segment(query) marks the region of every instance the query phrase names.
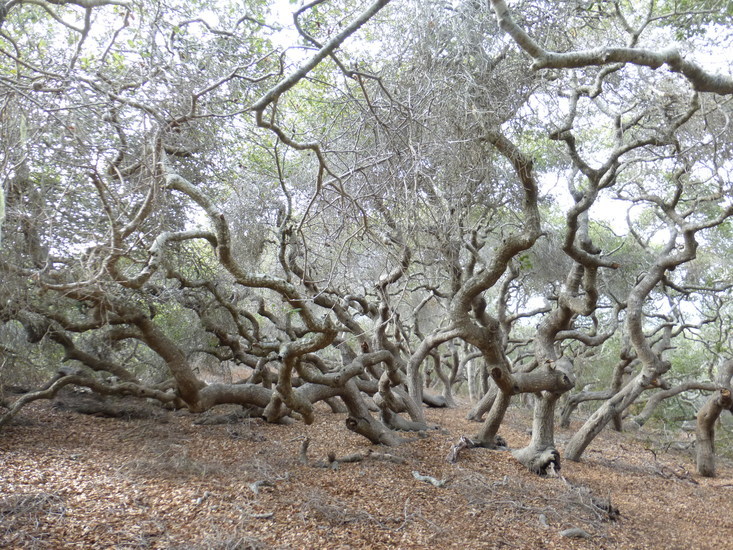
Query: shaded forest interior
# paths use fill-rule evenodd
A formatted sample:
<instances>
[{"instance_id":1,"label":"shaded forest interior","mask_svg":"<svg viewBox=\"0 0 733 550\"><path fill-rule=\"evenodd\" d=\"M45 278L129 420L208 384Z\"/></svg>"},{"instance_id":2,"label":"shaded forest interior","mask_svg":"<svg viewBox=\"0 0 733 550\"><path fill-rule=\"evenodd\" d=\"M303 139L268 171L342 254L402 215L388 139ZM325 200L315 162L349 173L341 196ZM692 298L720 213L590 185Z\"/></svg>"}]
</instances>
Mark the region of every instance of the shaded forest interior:
<instances>
[{"instance_id":1,"label":"shaded forest interior","mask_svg":"<svg viewBox=\"0 0 733 550\"><path fill-rule=\"evenodd\" d=\"M190 425L211 426L215 446L246 432L248 453L279 453L256 439L281 429L291 437L285 456L307 469L416 472L410 483L426 483L431 491L450 487L452 503L470 508L470 465L497 459L511 481L550 487L560 501L586 489L577 515L617 521L610 485L578 486L563 472L643 463L637 448L629 457L595 441L659 440L660 434L686 434L696 465L675 481L717 503L726 486L700 480L721 475L721 459L731 455L733 335L733 129L732 2L520 1L316 0L298 5L264 0L206 2L174 0L14 0L0 4L0 445L17 468L13 445L61 445L55 421L84 440L83 426L113 438L127 421L155 440L161 425L176 426L181 438L141 457L149 467L187 468ZM370 505L341 517L349 496L341 493L336 503L286 504L297 517L324 514L341 526L370 524L399 537L419 523L424 545L442 525L416 505L382 514ZM0 506L4 519L43 517L65 526L66 496L38 489L38 478ZM623 541L620 531L552 516L548 502L528 505L550 525ZM475 511L520 516L538 540L549 542L513 499L508 509L482 503ZM295 466L279 468L258 457L276 489ZM196 492L197 459L176 491ZM501 494L500 480L476 474L475 482ZM326 435L349 445L323 450ZM110 483L126 479L126 458ZM432 474L419 465L423 458L436 466Z\"/></svg>"}]
</instances>

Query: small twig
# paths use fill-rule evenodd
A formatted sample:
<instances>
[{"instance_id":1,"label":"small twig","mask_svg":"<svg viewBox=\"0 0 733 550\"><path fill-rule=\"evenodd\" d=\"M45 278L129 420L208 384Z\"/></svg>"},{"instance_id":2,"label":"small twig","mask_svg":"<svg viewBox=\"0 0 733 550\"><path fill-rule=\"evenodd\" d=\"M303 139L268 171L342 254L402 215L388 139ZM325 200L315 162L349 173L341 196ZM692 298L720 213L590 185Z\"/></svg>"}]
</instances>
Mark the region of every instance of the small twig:
<instances>
[{"instance_id":1,"label":"small twig","mask_svg":"<svg viewBox=\"0 0 733 550\"><path fill-rule=\"evenodd\" d=\"M405 464L408 462L404 458L394 455L386 453L372 452L369 455L369 457L375 460L385 461L397 464Z\"/></svg>"},{"instance_id":2,"label":"small twig","mask_svg":"<svg viewBox=\"0 0 733 550\"><path fill-rule=\"evenodd\" d=\"M673 477L679 480L687 481L693 484L699 484L692 476L692 475L688 470L681 466L674 468L664 465L659 465L656 470L655 473L661 477L668 479L672 479Z\"/></svg>"},{"instance_id":3,"label":"small twig","mask_svg":"<svg viewBox=\"0 0 733 550\"><path fill-rule=\"evenodd\" d=\"M356 453L339 458L335 458L334 460L340 463L356 463L362 461L369 456L369 453L365 454L359 453Z\"/></svg>"},{"instance_id":4,"label":"small twig","mask_svg":"<svg viewBox=\"0 0 733 550\"><path fill-rule=\"evenodd\" d=\"M582 538L587 539L592 538L590 534L586 531L580 528L571 528L559 532L560 536L568 538Z\"/></svg>"},{"instance_id":5,"label":"small twig","mask_svg":"<svg viewBox=\"0 0 733 550\"><path fill-rule=\"evenodd\" d=\"M389 462L399 464L405 464L408 462L403 458L392 454L375 452L369 450L364 453L355 453L338 458L331 451L327 456L327 460L317 462L312 464L313 467L338 469L340 463L357 463L369 459Z\"/></svg>"},{"instance_id":6,"label":"small twig","mask_svg":"<svg viewBox=\"0 0 733 550\"><path fill-rule=\"evenodd\" d=\"M413 471L412 474L415 479L432 484L436 487L441 488L447 485L448 480L439 480L431 476L421 475L418 471Z\"/></svg>"},{"instance_id":7,"label":"small twig","mask_svg":"<svg viewBox=\"0 0 733 550\"><path fill-rule=\"evenodd\" d=\"M300 452L300 462L304 465L308 465L307 451L310 443L310 440L307 436L303 441L301 445Z\"/></svg>"},{"instance_id":8,"label":"small twig","mask_svg":"<svg viewBox=\"0 0 733 550\"><path fill-rule=\"evenodd\" d=\"M473 448L477 446L475 442L463 435L458 442L451 447L448 455L446 459L449 463L453 464L457 462L458 457L459 453L465 449L469 448Z\"/></svg>"},{"instance_id":9,"label":"small twig","mask_svg":"<svg viewBox=\"0 0 733 550\"><path fill-rule=\"evenodd\" d=\"M655 474L666 479L674 478L692 483L697 485L698 483L692 476L690 472L682 466L678 466L673 468L661 463L658 459L656 452L652 449L646 449L653 455L656 466L654 470Z\"/></svg>"},{"instance_id":10,"label":"small twig","mask_svg":"<svg viewBox=\"0 0 733 550\"><path fill-rule=\"evenodd\" d=\"M403 518L404 518L402 522L398 527L393 530L395 531L399 531L401 530L407 525L411 515L409 514L408 513L408 508L410 501L409 496L405 501L403 509Z\"/></svg>"},{"instance_id":11,"label":"small twig","mask_svg":"<svg viewBox=\"0 0 733 550\"><path fill-rule=\"evenodd\" d=\"M257 495L260 491L260 487L274 487L274 482L267 480L259 480L252 483L248 487Z\"/></svg>"}]
</instances>

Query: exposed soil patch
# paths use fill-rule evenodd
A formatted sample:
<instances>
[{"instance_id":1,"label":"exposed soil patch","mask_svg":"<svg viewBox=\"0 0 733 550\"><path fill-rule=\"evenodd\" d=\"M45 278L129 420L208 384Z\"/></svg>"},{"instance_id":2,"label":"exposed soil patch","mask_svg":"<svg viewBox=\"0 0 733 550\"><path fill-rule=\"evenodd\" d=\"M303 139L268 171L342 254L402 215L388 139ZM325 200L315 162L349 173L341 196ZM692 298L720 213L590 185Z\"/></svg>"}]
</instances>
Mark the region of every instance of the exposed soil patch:
<instances>
[{"instance_id":1,"label":"exposed soil patch","mask_svg":"<svg viewBox=\"0 0 733 550\"><path fill-rule=\"evenodd\" d=\"M666 548L718 548L727 546L733 531L733 469L721 464L718 478L706 479L693 475L694 463L688 455L661 452L625 434L604 433L595 441L582 463L565 462L558 478L540 478L523 469L507 452L473 449L462 452L456 465L447 463L446 456L461 435L474 433L479 425L464 420L465 409L429 410L428 418L443 428L396 449L375 447L343 426L344 416L322 411L314 425L269 425L253 418L225 424L193 424L197 417L182 413L164 413L160 418L132 419L92 417L54 409L47 403L36 403L21 411L17 422L0 432L0 548L165 548L200 549L293 548ZM516 417L502 433L512 448L526 444L525 421ZM306 465L301 458L304 438L309 438ZM414 473L442 482L439 486L418 479ZM359 462L342 462L337 459L358 454ZM229 415L235 410L223 408L216 414ZM385 459L377 453L387 453L396 460Z\"/></svg>"}]
</instances>

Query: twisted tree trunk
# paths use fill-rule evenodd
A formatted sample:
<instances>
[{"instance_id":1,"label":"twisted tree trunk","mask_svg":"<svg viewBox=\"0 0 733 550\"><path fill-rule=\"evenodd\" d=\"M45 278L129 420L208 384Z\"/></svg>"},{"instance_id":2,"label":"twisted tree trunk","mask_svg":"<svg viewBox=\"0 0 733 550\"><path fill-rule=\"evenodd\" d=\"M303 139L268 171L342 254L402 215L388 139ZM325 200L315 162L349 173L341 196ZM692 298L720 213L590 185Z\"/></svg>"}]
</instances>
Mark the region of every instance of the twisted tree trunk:
<instances>
[{"instance_id":1,"label":"twisted tree trunk","mask_svg":"<svg viewBox=\"0 0 733 550\"><path fill-rule=\"evenodd\" d=\"M490 388L478 402L473 407L466 416L466 419L473 421L480 422L482 418L492 407L497 396L498 390L497 386L492 384Z\"/></svg>"},{"instance_id":2,"label":"twisted tree trunk","mask_svg":"<svg viewBox=\"0 0 733 550\"><path fill-rule=\"evenodd\" d=\"M697 458L697 472L704 477L716 477L714 438L715 432L714 425L723 410L727 409L733 411L733 398L731 390L731 380L733 376L733 360L728 360L720 366L717 382L720 389L711 395L708 400L698 413L697 418L696 440Z\"/></svg>"},{"instance_id":3,"label":"twisted tree trunk","mask_svg":"<svg viewBox=\"0 0 733 550\"><path fill-rule=\"evenodd\" d=\"M715 430L714 425L720 414L725 409L730 409L733 405L733 397L730 390L726 388L716 391L700 410L697 416L696 444L697 452L697 470L699 474L705 477L715 477L716 473L715 464L715 451L714 442Z\"/></svg>"},{"instance_id":4,"label":"twisted tree trunk","mask_svg":"<svg viewBox=\"0 0 733 550\"><path fill-rule=\"evenodd\" d=\"M584 391L570 396L563 407L560 420L560 427L567 428L570 424L570 417L580 403L597 400L607 400L614 394L614 390L607 390L603 391Z\"/></svg>"},{"instance_id":5,"label":"twisted tree trunk","mask_svg":"<svg viewBox=\"0 0 733 550\"><path fill-rule=\"evenodd\" d=\"M624 388L602 404L588 419L578 432L572 437L565 450L565 458L574 461L578 461L587 447L592 441L614 417L622 412L638 398L644 390L648 388L655 375L648 372L643 371L628 383Z\"/></svg>"},{"instance_id":6,"label":"twisted tree trunk","mask_svg":"<svg viewBox=\"0 0 733 550\"><path fill-rule=\"evenodd\" d=\"M523 448L512 452L513 456L521 463L531 471L540 475L547 475L553 469L557 472L560 468L560 456L554 444L554 417L555 404L561 393L543 392L535 405L531 440L529 445Z\"/></svg>"}]
</instances>

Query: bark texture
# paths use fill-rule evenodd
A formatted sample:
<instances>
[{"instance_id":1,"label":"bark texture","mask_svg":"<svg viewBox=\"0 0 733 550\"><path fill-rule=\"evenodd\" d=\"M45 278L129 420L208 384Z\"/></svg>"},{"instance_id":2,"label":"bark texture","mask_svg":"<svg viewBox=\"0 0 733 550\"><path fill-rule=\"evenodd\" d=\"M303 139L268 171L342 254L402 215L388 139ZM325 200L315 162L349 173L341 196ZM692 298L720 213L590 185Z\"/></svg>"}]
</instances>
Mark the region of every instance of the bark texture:
<instances>
[{"instance_id":1,"label":"bark texture","mask_svg":"<svg viewBox=\"0 0 733 550\"><path fill-rule=\"evenodd\" d=\"M733 397L731 389L731 381L733 377L733 360L729 360L720 365L717 381L720 389L714 392L700 410L697 416L696 440L697 460L697 472L704 477L715 477L716 473L715 460L715 447L714 443L715 431L715 422L723 411L727 409L733 411Z\"/></svg>"}]
</instances>

